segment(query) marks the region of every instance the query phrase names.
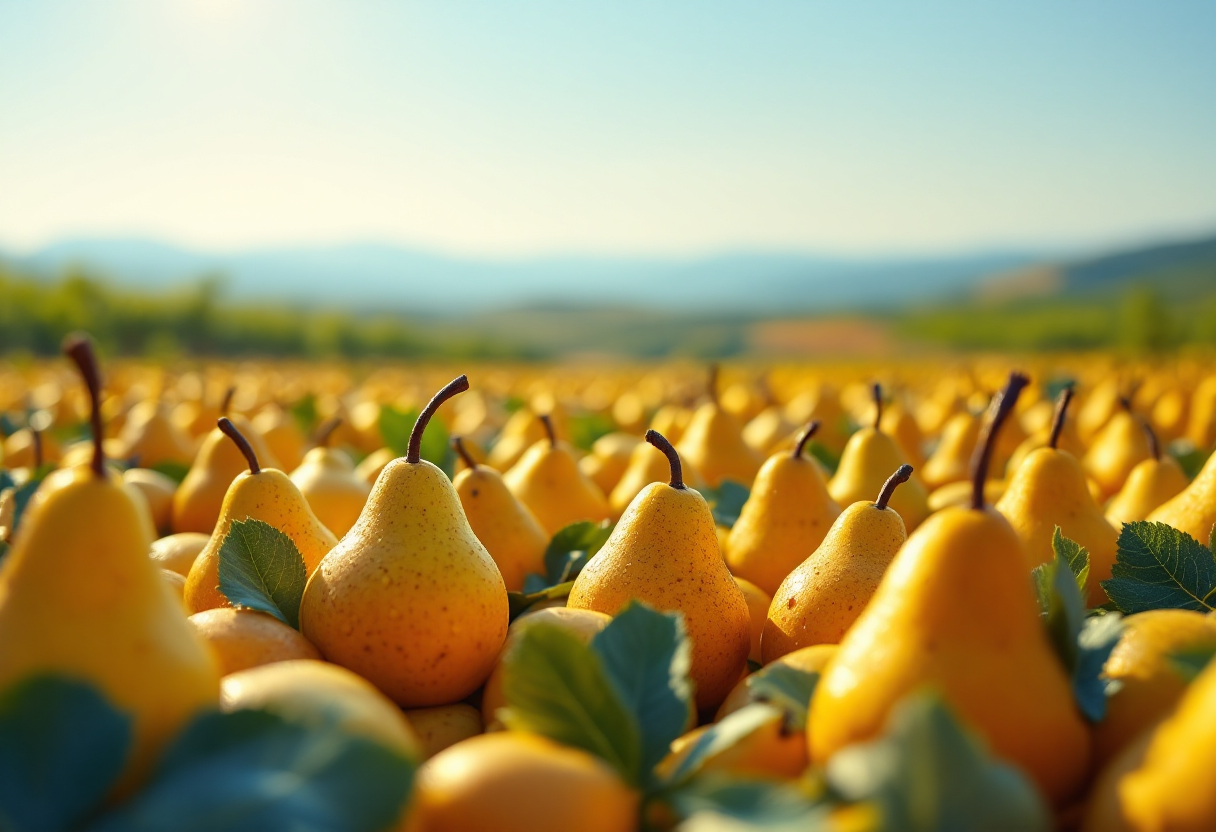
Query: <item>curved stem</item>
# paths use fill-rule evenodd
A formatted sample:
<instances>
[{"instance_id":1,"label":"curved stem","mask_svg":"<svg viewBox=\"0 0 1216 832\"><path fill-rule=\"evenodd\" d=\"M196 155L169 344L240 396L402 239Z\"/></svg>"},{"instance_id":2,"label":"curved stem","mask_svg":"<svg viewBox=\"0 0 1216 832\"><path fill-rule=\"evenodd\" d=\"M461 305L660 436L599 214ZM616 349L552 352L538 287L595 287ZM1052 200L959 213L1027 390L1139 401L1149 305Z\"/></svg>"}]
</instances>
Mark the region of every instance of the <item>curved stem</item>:
<instances>
[{"instance_id":1,"label":"curved stem","mask_svg":"<svg viewBox=\"0 0 1216 832\"><path fill-rule=\"evenodd\" d=\"M808 442L817 431L821 424L819 420L812 420L797 438L796 444L792 452L791 456L796 459L801 457Z\"/></svg>"},{"instance_id":2,"label":"curved stem","mask_svg":"<svg viewBox=\"0 0 1216 832\"><path fill-rule=\"evenodd\" d=\"M229 412L236 389L235 385L230 385L227 389L220 404L220 414L226 417Z\"/></svg>"},{"instance_id":3,"label":"curved stem","mask_svg":"<svg viewBox=\"0 0 1216 832\"><path fill-rule=\"evenodd\" d=\"M645 435L646 441L663 452L669 461L670 469L670 486L678 490L685 490L686 486L683 480L682 465L679 455L673 446L664 436L653 429L648 429Z\"/></svg>"},{"instance_id":4,"label":"curved stem","mask_svg":"<svg viewBox=\"0 0 1216 832\"><path fill-rule=\"evenodd\" d=\"M896 487L901 484L908 481L914 470L912 466L908 464L902 464L886 481L883 486L876 502L875 507L881 510L888 508L888 503L893 494Z\"/></svg>"},{"instance_id":5,"label":"curved stem","mask_svg":"<svg viewBox=\"0 0 1216 832\"><path fill-rule=\"evenodd\" d=\"M872 394L876 409L874 418L873 427L876 431L879 430L880 423L883 411L882 389L880 384L876 382L872 384Z\"/></svg>"},{"instance_id":6,"label":"curved stem","mask_svg":"<svg viewBox=\"0 0 1216 832\"><path fill-rule=\"evenodd\" d=\"M463 442L463 438L459 436L454 436L451 440L451 445L456 452L470 470L478 468L476 461L469 453Z\"/></svg>"},{"instance_id":7,"label":"curved stem","mask_svg":"<svg viewBox=\"0 0 1216 832\"><path fill-rule=\"evenodd\" d=\"M707 387L707 391L710 401L715 405L719 404L717 389L718 385L719 371L719 366L716 362L710 364L708 370Z\"/></svg>"},{"instance_id":8,"label":"curved stem","mask_svg":"<svg viewBox=\"0 0 1216 832\"><path fill-rule=\"evenodd\" d=\"M1020 372L1011 372L1006 387L992 399L987 412L984 425L971 461L972 498L971 507L977 510L984 509L984 487L996 441L1000 428L1012 411L1021 392L1029 383L1029 378Z\"/></svg>"},{"instance_id":9,"label":"curved stem","mask_svg":"<svg viewBox=\"0 0 1216 832\"><path fill-rule=\"evenodd\" d=\"M557 447L557 440L552 422L551 415L547 413L545 414L540 414L538 418L542 423L551 448Z\"/></svg>"},{"instance_id":10,"label":"curved stem","mask_svg":"<svg viewBox=\"0 0 1216 832\"><path fill-rule=\"evenodd\" d=\"M40 429L30 427L33 445L33 450L34 472L42 467L44 459L44 454L42 437Z\"/></svg>"},{"instance_id":11,"label":"curved stem","mask_svg":"<svg viewBox=\"0 0 1216 832\"><path fill-rule=\"evenodd\" d=\"M1073 386L1069 385L1062 390L1057 400L1048 443L1048 448L1057 449L1059 438L1065 423L1066 413L1074 394Z\"/></svg>"},{"instance_id":12,"label":"curved stem","mask_svg":"<svg viewBox=\"0 0 1216 832\"><path fill-rule=\"evenodd\" d=\"M68 336L63 345L63 352L75 362L89 392L91 408L90 419L93 436L94 452L92 460L92 468L96 476L105 478L106 474L100 399L101 385L99 368L92 342L88 334L80 333Z\"/></svg>"},{"instance_id":13,"label":"curved stem","mask_svg":"<svg viewBox=\"0 0 1216 832\"><path fill-rule=\"evenodd\" d=\"M1151 455L1154 461L1160 461L1161 455L1160 443L1157 435L1148 420L1142 420L1141 423L1146 435Z\"/></svg>"},{"instance_id":14,"label":"curved stem","mask_svg":"<svg viewBox=\"0 0 1216 832\"><path fill-rule=\"evenodd\" d=\"M462 374L439 390L423 409L415 423L410 435L406 460L410 463L420 463L420 447L423 434L430 420L439 407L448 399L457 394L468 390L470 386L466 375Z\"/></svg>"},{"instance_id":15,"label":"curved stem","mask_svg":"<svg viewBox=\"0 0 1216 832\"><path fill-rule=\"evenodd\" d=\"M226 416L221 416L217 421L217 427L235 443L247 461L251 474L257 475L261 470L256 454L246 438Z\"/></svg>"},{"instance_id":16,"label":"curved stem","mask_svg":"<svg viewBox=\"0 0 1216 832\"><path fill-rule=\"evenodd\" d=\"M314 445L317 447L327 447L332 435L336 429L341 424L342 418L335 416L320 426L315 434Z\"/></svg>"}]
</instances>

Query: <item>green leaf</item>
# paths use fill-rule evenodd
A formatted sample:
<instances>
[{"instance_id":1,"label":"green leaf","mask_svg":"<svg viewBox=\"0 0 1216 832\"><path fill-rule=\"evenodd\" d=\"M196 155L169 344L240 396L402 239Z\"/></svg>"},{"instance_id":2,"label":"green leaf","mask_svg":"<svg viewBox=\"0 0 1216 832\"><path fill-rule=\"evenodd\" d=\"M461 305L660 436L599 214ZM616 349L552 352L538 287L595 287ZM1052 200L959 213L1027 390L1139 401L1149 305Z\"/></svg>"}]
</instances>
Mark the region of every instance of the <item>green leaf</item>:
<instances>
[{"instance_id":1,"label":"green leaf","mask_svg":"<svg viewBox=\"0 0 1216 832\"><path fill-rule=\"evenodd\" d=\"M807 671L780 663L773 663L747 677L746 686L754 700L773 704L785 711L787 727L792 730L801 731L805 729L811 698L821 675L816 671Z\"/></svg>"},{"instance_id":2,"label":"green leaf","mask_svg":"<svg viewBox=\"0 0 1216 832\"><path fill-rule=\"evenodd\" d=\"M381 405L378 426L385 445L399 457L407 455L410 435L419 415L419 411L415 410L403 411L390 405ZM449 436L446 428L440 420L434 418L427 424L419 448L420 457L440 467L451 478L454 472L455 454L450 445Z\"/></svg>"},{"instance_id":3,"label":"green leaf","mask_svg":"<svg viewBox=\"0 0 1216 832\"><path fill-rule=\"evenodd\" d=\"M560 529L550 540L544 556L547 586L553 586L574 580L590 558L600 550L611 534L613 526L610 521L595 523L591 521L579 521Z\"/></svg>"},{"instance_id":4,"label":"green leaf","mask_svg":"<svg viewBox=\"0 0 1216 832\"><path fill-rule=\"evenodd\" d=\"M604 414L592 413L572 415L568 420L571 444L580 449L589 451L596 440L616 429L616 425L612 418Z\"/></svg>"},{"instance_id":5,"label":"green leaf","mask_svg":"<svg viewBox=\"0 0 1216 832\"><path fill-rule=\"evenodd\" d=\"M1063 665L1070 673L1075 670L1077 661L1077 639L1080 634L1086 614L1084 601L1073 574L1061 556L1057 554L1054 561L1037 566L1032 570L1040 605L1040 609L1049 638Z\"/></svg>"},{"instance_id":6,"label":"green leaf","mask_svg":"<svg viewBox=\"0 0 1216 832\"><path fill-rule=\"evenodd\" d=\"M935 832L939 830L966 830L970 832L1047 832L1053 828L1052 816L1035 789L1018 770L989 756L979 741L964 729L936 694L920 693L903 700L892 713L885 736L877 741L844 748L827 762L825 777L833 791L848 801L871 801L880 806L885 828L905 832Z\"/></svg>"},{"instance_id":7,"label":"green leaf","mask_svg":"<svg viewBox=\"0 0 1216 832\"><path fill-rule=\"evenodd\" d=\"M294 628L299 626L299 608L307 577L305 564L295 544L283 532L260 520L250 518L242 521L233 521L220 547L218 570L219 589L234 606L246 607L268 613Z\"/></svg>"},{"instance_id":8,"label":"green leaf","mask_svg":"<svg viewBox=\"0 0 1216 832\"><path fill-rule=\"evenodd\" d=\"M647 774L668 753L670 744L690 727L694 719L692 684L690 680L691 644L685 630L682 614L660 612L636 600L631 602L591 641L591 648L599 657L604 669L618 696L632 714L641 732L641 771Z\"/></svg>"},{"instance_id":9,"label":"green leaf","mask_svg":"<svg viewBox=\"0 0 1216 832\"><path fill-rule=\"evenodd\" d=\"M1189 440L1183 439L1171 443L1168 449L1169 453L1173 456L1189 479L1194 479L1202 468L1209 454L1198 448Z\"/></svg>"},{"instance_id":10,"label":"green leaf","mask_svg":"<svg viewBox=\"0 0 1216 832\"><path fill-rule=\"evenodd\" d=\"M711 723L699 736L677 766L666 779L668 785L679 785L688 781L700 772L706 762L732 747L754 732L776 720L784 720L784 715L780 708L766 703L753 703L729 714L716 723Z\"/></svg>"},{"instance_id":11,"label":"green leaf","mask_svg":"<svg viewBox=\"0 0 1216 832\"><path fill-rule=\"evenodd\" d=\"M1123 613L1130 614L1155 609L1170 608L1211 611L1216 603L1216 562L1211 551L1189 535L1162 523L1137 521L1124 524L1118 540L1117 558L1112 570L1112 578L1101 583L1109 597Z\"/></svg>"},{"instance_id":12,"label":"green leaf","mask_svg":"<svg viewBox=\"0 0 1216 832\"><path fill-rule=\"evenodd\" d=\"M812 439L807 444L805 448L807 452L824 466L829 476L834 474L839 466L840 458L824 445Z\"/></svg>"},{"instance_id":13,"label":"green leaf","mask_svg":"<svg viewBox=\"0 0 1216 832\"><path fill-rule=\"evenodd\" d=\"M1053 551L1058 558L1065 562L1075 579L1078 587L1084 598L1090 567L1090 558L1088 550L1072 540L1064 536L1059 526L1056 526L1053 533L1052 544Z\"/></svg>"},{"instance_id":14,"label":"green leaf","mask_svg":"<svg viewBox=\"0 0 1216 832\"><path fill-rule=\"evenodd\" d=\"M507 593L509 605L509 621L512 621L533 605L542 601L567 598L573 586L574 581L568 581L564 583L530 592L517 592L511 591Z\"/></svg>"},{"instance_id":15,"label":"green leaf","mask_svg":"<svg viewBox=\"0 0 1216 832\"><path fill-rule=\"evenodd\" d=\"M333 729L308 728L270 713L249 710L226 714L208 713L197 718L170 747L148 783L134 798L108 815L89 832L157 832L171 828L177 832L260 832L264 830L323 830L327 832L378 832L391 827L402 814L413 783L415 764L382 744Z\"/></svg>"},{"instance_id":16,"label":"green leaf","mask_svg":"<svg viewBox=\"0 0 1216 832\"><path fill-rule=\"evenodd\" d=\"M570 746L582 749L604 760L617 771L626 782L637 785L642 783L640 726L617 692L598 654L574 635L556 625L538 623L523 630L518 641L504 659L504 694L508 707L500 712L503 721L510 729L530 731Z\"/></svg>"},{"instance_id":17,"label":"green leaf","mask_svg":"<svg viewBox=\"0 0 1216 832\"><path fill-rule=\"evenodd\" d=\"M0 467L0 491L10 488L16 489L17 485L8 469Z\"/></svg>"},{"instance_id":18,"label":"green leaf","mask_svg":"<svg viewBox=\"0 0 1216 832\"><path fill-rule=\"evenodd\" d=\"M102 802L124 768L132 738L132 717L115 709L95 688L79 681L46 675L27 678L0 693L0 829L33 832L54 832L76 828Z\"/></svg>"},{"instance_id":19,"label":"green leaf","mask_svg":"<svg viewBox=\"0 0 1216 832\"><path fill-rule=\"evenodd\" d=\"M179 484L183 481L190 469L189 465L180 462L164 460L151 467L151 469L167 476L175 482Z\"/></svg>"},{"instance_id":20,"label":"green leaf","mask_svg":"<svg viewBox=\"0 0 1216 832\"><path fill-rule=\"evenodd\" d=\"M311 434L316 426L318 421L317 400L315 394L309 393L287 408L305 434Z\"/></svg>"},{"instance_id":21,"label":"green leaf","mask_svg":"<svg viewBox=\"0 0 1216 832\"><path fill-rule=\"evenodd\" d=\"M702 494L709 503L716 524L730 528L737 522L740 513L750 494L749 488L732 480L727 479L722 481L716 489L708 488L702 489Z\"/></svg>"},{"instance_id":22,"label":"green leaf","mask_svg":"<svg viewBox=\"0 0 1216 832\"><path fill-rule=\"evenodd\" d=\"M835 828L827 821L831 807L811 800L794 786L780 781L742 779L715 774L695 778L659 798L678 816L685 819L678 828L682 832L750 832L755 829L770 832L827 832Z\"/></svg>"},{"instance_id":23,"label":"green leaf","mask_svg":"<svg viewBox=\"0 0 1216 832\"><path fill-rule=\"evenodd\" d=\"M1168 656L1169 662L1180 675L1188 681L1192 680L1204 670L1216 655L1216 647L1210 646L1194 647L1172 653Z\"/></svg>"},{"instance_id":24,"label":"green leaf","mask_svg":"<svg viewBox=\"0 0 1216 832\"><path fill-rule=\"evenodd\" d=\"M1098 723L1105 717L1107 696L1112 693L1111 684L1102 674L1107 660L1120 639L1125 628L1120 613L1113 612L1087 618L1077 640L1077 656L1071 679L1075 699L1084 716L1092 722Z\"/></svg>"},{"instance_id":25,"label":"green leaf","mask_svg":"<svg viewBox=\"0 0 1216 832\"><path fill-rule=\"evenodd\" d=\"M416 411L411 413L401 410L390 405L382 405L379 412L378 421L378 428L383 442L398 458L407 454L410 435L418 415Z\"/></svg>"}]
</instances>

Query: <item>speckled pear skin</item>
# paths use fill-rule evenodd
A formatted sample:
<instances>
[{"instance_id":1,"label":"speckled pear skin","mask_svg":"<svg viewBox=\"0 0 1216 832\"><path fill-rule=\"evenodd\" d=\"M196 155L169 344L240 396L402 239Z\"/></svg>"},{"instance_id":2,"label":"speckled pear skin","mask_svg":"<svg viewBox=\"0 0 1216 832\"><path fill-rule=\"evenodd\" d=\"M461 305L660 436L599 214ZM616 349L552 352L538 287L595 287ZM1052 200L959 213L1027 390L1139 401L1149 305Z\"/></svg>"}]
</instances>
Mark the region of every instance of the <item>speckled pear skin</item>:
<instances>
[{"instance_id":1,"label":"speckled pear skin","mask_svg":"<svg viewBox=\"0 0 1216 832\"><path fill-rule=\"evenodd\" d=\"M638 599L660 610L682 612L692 643L691 675L696 687L696 704L701 711L716 709L743 673L750 647L750 618L745 598L721 558L713 518L706 500L694 489L677 489L665 483L653 483L645 487L629 506L604 546L578 575L566 606L614 615L632 599Z\"/></svg>"},{"instance_id":2,"label":"speckled pear skin","mask_svg":"<svg viewBox=\"0 0 1216 832\"><path fill-rule=\"evenodd\" d=\"M509 604L503 579L491 556L472 531L453 485L439 468L424 460L413 464L401 457L388 464L378 478L356 524L321 562L305 589L300 612L301 631L328 660L359 673L403 707L420 707L458 702L479 687L490 673L506 636Z\"/></svg>"}]
</instances>

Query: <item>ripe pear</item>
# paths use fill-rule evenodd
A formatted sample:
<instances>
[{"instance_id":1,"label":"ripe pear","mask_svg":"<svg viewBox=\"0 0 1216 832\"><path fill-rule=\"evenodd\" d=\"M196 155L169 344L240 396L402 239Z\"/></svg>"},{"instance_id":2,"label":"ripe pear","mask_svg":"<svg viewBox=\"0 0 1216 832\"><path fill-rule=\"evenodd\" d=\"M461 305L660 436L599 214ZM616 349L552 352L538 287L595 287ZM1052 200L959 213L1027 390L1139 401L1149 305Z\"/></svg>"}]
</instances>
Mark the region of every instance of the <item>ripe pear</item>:
<instances>
[{"instance_id":1,"label":"ripe pear","mask_svg":"<svg viewBox=\"0 0 1216 832\"><path fill-rule=\"evenodd\" d=\"M190 615L188 621L202 640L208 645L218 662L221 676L276 662L300 659L321 660L320 653L298 631L268 614L250 609L214 608Z\"/></svg>"},{"instance_id":2,"label":"ripe pear","mask_svg":"<svg viewBox=\"0 0 1216 832\"><path fill-rule=\"evenodd\" d=\"M786 667L802 672L819 674L839 648L837 644L825 644L802 648L779 658L770 665L774 668ZM738 681L720 707L714 717L714 721L720 721L726 716L755 702L764 701L764 695L748 684L751 673Z\"/></svg>"},{"instance_id":3,"label":"ripe pear","mask_svg":"<svg viewBox=\"0 0 1216 832\"><path fill-rule=\"evenodd\" d=\"M1155 510L1185 489L1189 483L1187 476L1175 459L1169 454L1162 456L1155 431L1146 423L1144 427L1149 441L1152 457L1137 464L1132 470L1123 487L1106 506L1106 518L1116 529L1120 529L1123 523L1143 520Z\"/></svg>"},{"instance_id":4,"label":"ripe pear","mask_svg":"<svg viewBox=\"0 0 1216 832\"><path fill-rule=\"evenodd\" d=\"M925 460L923 450L924 436L911 412L901 399L897 399L888 406L882 409L877 427L880 431L889 436L896 442L905 460L915 468L923 466Z\"/></svg>"},{"instance_id":5,"label":"ripe pear","mask_svg":"<svg viewBox=\"0 0 1216 832\"><path fill-rule=\"evenodd\" d=\"M1089 550L1089 570L1086 588L1087 602L1092 607L1106 603L1107 597L1099 582L1109 579L1116 557L1118 532L1106 519L1090 494L1081 466L1072 455L1055 447L1072 392L1069 387L1062 393L1048 446L1031 452L1013 476L995 507L1010 523L1021 540L1028 559L1028 568L1053 561L1055 557L1052 542L1056 526L1066 536Z\"/></svg>"},{"instance_id":6,"label":"ripe pear","mask_svg":"<svg viewBox=\"0 0 1216 832\"><path fill-rule=\"evenodd\" d=\"M812 420L819 421L821 426L816 441L822 444L834 454L839 454L846 443L848 437L845 431L847 418L841 405L838 390L829 384L820 383L794 397L785 407L785 419L795 425L803 425Z\"/></svg>"},{"instance_id":7,"label":"ripe pear","mask_svg":"<svg viewBox=\"0 0 1216 832\"><path fill-rule=\"evenodd\" d=\"M716 371L711 374L710 389L711 401L701 405L694 413L677 447L680 455L688 460L709 487L717 488L724 479L730 479L750 488L764 459L745 442L742 435L742 425L736 417L719 405L715 397Z\"/></svg>"},{"instance_id":8,"label":"ripe pear","mask_svg":"<svg viewBox=\"0 0 1216 832\"><path fill-rule=\"evenodd\" d=\"M870 601L890 563L907 538L904 521L889 503L897 486L910 480L912 467L904 463L885 482L875 502L859 501L847 507L835 521L819 547L783 581L775 593L769 608L761 645L762 661L766 664L794 651L814 645L838 643Z\"/></svg>"},{"instance_id":9,"label":"ripe pear","mask_svg":"<svg viewBox=\"0 0 1216 832\"><path fill-rule=\"evenodd\" d=\"M195 458L193 441L171 421L167 406L156 400L146 400L135 405L129 412L115 449L116 455L123 459L135 459L139 466L150 468L165 462L187 465Z\"/></svg>"},{"instance_id":10,"label":"ripe pear","mask_svg":"<svg viewBox=\"0 0 1216 832\"><path fill-rule=\"evenodd\" d=\"M188 575L192 564L210 539L209 535L193 532L165 536L153 542L150 552L150 557L158 567L178 573L184 578Z\"/></svg>"},{"instance_id":11,"label":"ripe pear","mask_svg":"<svg viewBox=\"0 0 1216 832\"><path fill-rule=\"evenodd\" d=\"M485 465L480 465L468 454L460 437L455 437L452 444L468 466L457 474L453 483L470 526L496 563L508 591L521 591L527 573L545 573L544 556L550 537L526 506L514 497L497 471Z\"/></svg>"},{"instance_id":12,"label":"ripe pear","mask_svg":"<svg viewBox=\"0 0 1216 832\"><path fill-rule=\"evenodd\" d=\"M285 470L292 470L299 466L305 453L307 440L296 418L288 411L276 402L261 410L252 421L253 429L262 436L263 441Z\"/></svg>"},{"instance_id":13,"label":"ripe pear","mask_svg":"<svg viewBox=\"0 0 1216 832\"><path fill-rule=\"evenodd\" d=\"M1121 380L1117 374L1109 374L1086 395L1078 411L1076 424L1078 436L1083 443L1088 444L1092 443L1100 431L1120 408L1123 397L1121 390Z\"/></svg>"},{"instance_id":14,"label":"ripe pear","mask_svg":"<svg viewBox=\"0 0 1216 832\"><path fill-rule=\"evenodd\" d=\"M607 500L599 488L580 471L572 450L568 444L557 439L552 423L547 414L540 417L547 437L532 445L519 460L503 477L508 488L533 514L550 536L571 523L586 520L598 522L609 518L610 512Z\"/></svg>"},{"instance_id":15,"label":"ripe pear","mask_svg":"<svg viewBox=\"0 0 1216 832\"><path fill-rule=\"evenodd\" d=\"M398 456L392 449L385 447L372 452L355 466L356 476L368 484L369 488L375 482L383 468Z\"/></svg>"},{"instance_id":16,"label":"ripe pear","mask_svg":"<svg viewBox=\"0 0 1216 832\"><path fill-rule=\"evenodd\" d=\"M925 484L931 491L954 482L965 481L968 477L969 461L973 454L980 433L981 421L970 412L965 411L954 414L947 420L942 430L940 440L921 471Z\"/></svg>"},{"instance_id":17,"label":"ripe pear","mask_svg":"<svg viewBox=\"0 0 1216 832\"><path fill-rule=\"evenodd\" d=\"M464 703L453 704L406 710L406 716L418 737L424 759L428 759L443 750L485 732L480 713L476 708Z\"/></svg>"},{"instance_id":18,"label":"ripe pear","mask_svg":"<svg viewBox=\"0 0 1216 832\"><path fill-rule=\"evenodd\" d=\"M1186 435L1197 449L1209 451L1216 443L1216 373L1206 377L1197 385L1192 395Z\"/></svg>"},{"instance_id":19,"label":"ripe pear","mask_svg":"<svg viewBox=\"0 0 1216 832\"><path fill-rule=\"evenodd\" d=\"M60 462L63 457L63 451L52 433L32 428L23 428L16 431L3 442L3 458L5 467L10 469L25 468L35 470L43 464Z\"/></svg>"},{"instance_id":20,"label":"ripe pear","mask_svg":"<svg viewBox=\"0 0 1216 832\"><path fill-rule=\"evenodd\" d=\"M727 563L733 574L752 582L771 595L791 571L817 548L840 513L840 508L830 495L826 481L817 463L803 455L804 447L820 426L813 421L802 434L793 453L781 452L770 457L761 468L751 492L727 538L725 549Z\"/></svg>"},{"instance_id":21,"label":"ripe pear","mask_svg":"<svg viewBox=\"0 0 1216 832\"><path fill-rule=\"evenodd\" d=\"M154 525L158 533L167 531L171 527L173 499L178 485L173 479L160 472L143 468L131 468L122 473L124 482L133 486L146 500Z\"/></svg>"},{"instance_id":22,"label":"ripe pear","mask_svg":"<svg viewBox=\"0 0 1216 832\"><path fill-rule=\"evenodd\" d=\"M650 428L669 438L674 443L678 443L692 418L693 412L688 408L675 404L665 404L656 411L651 419Z\"/></svg>"},{"instance_id":23,"label":"ripe pear","mask_svg":"<svg viewBox=\"0 0 1216 832\"><path fill-rule=\"evenodd\" d=\"M750 629L750 644L748 658L749 662L761 663L761 640L768 610L771 603L771 595L751 582L737 576L733 578L742 592L749 611Z\"/></svg>"},{"instance_id":24,"label":"ripe pear","mask_svg":"<svg viewBox=\"0 0 1216 832\"><path fill-rule=\"evenodd\" d=\"M261 467L253 446L227 417L220 417L218 428L239 450L249 467L235 478L226 493L217 523L207 543L193 563L187 576L184 600L190 613L231 605L219 588L219 570L220 550L234 520L260 519L282 532L296 545L304 562L307 573L311 575L321 560L337 543L337 539L319 520L300 491L282 471Z\"/></svg>"},{"instance_id":25,"label":"ripe pear","mask_svg":"<svg viewBox=\"0 0 1216 832\"><path fill-rule=\"evenodd\" d=\"M468 387L467 377L461 376L442 389L421 412L410 436L407 455L390 463L381 473L356 524L321 562L306 586L300 609L301 632L331 661L357 672L405 708L454 703L477 689L489 673L506 636L509 603L500 571L471 528L452 483L440 468L419 458L422 434L433 413L446 399Z\"/></svg>"},{"instance_id":26,"label":"ripe pear","mask_svg":"<svg viewBox=\"0 0 1216 832\"><path fill-rule=\"evenodd\" d=\"M870 603L841 641L839 651L826 667L812 698L809 726L812 761L822 763L845 746L881 735L890 710L911 692L926 687L936 688L961 718L984 737L994 753L1023 769L1049 798L1059 804L1073 796L1089 774L1089 731L1074 703L1070 681L1043 628L1021 541L1001 514L983 505L983 486L998 431L1027 379L1014 373L1004 391L994 398L973 468L973 502L970 508L948 508L934 515L911 534L890 565Z\"/></svg>"},{"instance_id":27,"label":"ripe pear","mask_svg":"<svg viewBox=\"0 0 1216 832\"><path fill-rule=\"evenodd\" d=\"M20 533L0 572L0 691L31 675L47 673L77 679L93 685L117 708L133 718L134 743L118 790L128 789L148 771L161 749L198 711L213 706L219 694L219 678L214 659L189 626L159 567L147 556L155 534L144 502L106 466L100 412L100 378L90 342L78 335L65 342L65 351L79 366L91 396L94 454L91 464L58 470L47 477L31 500Z\"/></svg>"},{"instance_id":28,"label":"ripe pear","mask_svg":"<svg viewBox=\"0 0 1216 832\"><path fill-rule=\"evenodd\" d=\"M853 434L846 445L836 472L828 486L832 498L840 505L848 505L868 499L879 492L892 472L908 461L898 444L879 428L883 413L881 387L875 383L873 390L876 412L873 425L862 428ZM929 515L927 491L918 478L913 477L900 488L892 498L891 507L899 514L909 532L914 529Z\"/></svg>"},{"instance_id":29,"label":"ripe pear","mask_svg":"<svg viewBox=\"0 0 1216 832\"><path fill-rule=\"evenodd\" d=\"M770 405L747 423L743 429L742 435L744 440L752 449L761 454L771 454L775 446L795 429L785 420L783 408L777 405Z\"/></svg>"},{"instance_id":30,"label":"ripe pear","mask_svg":"<svg viewBox=\"0 0 1216 832\"><path fill-rule=\"evenodd\" d=\"M744 670L750 647L750 616L745 598L721 558L713 517L703 496L683 484L680 456L665 438L652 430L647 432L646 439L665 453L669 461L670 483L654 483L645 487L632 502L601 549L577 577L567 601L568 608L596 610L613 616L633 598L662 610L682 612L692 644L691 675L696 687L696 702L701 712L716 709Z\"/></svg>"},{"instance_id":31,"label":"ripe pear","mask_svg":"<svg viewBox=\"0 0 1216 832\"><path fill-rule=\"evenodd\" d=\"M593 444L591 453L579 460L579 468L588 478L598 486L603 494L610 494L627 468L634 448L643 443L638 436L619 432L613 432L598 438Z\"/></svg>"},{"instance_id":32,"label":"ripe pear","mask_svg":"<svg viewBox=\"0 0 1216 832\"><path fill-rule=\"evenodd\" d=\"M1006 479L1011 478L1021 464L1032 451L1047 446L1052 435L1055 417L1055 409L1046 401L1040 402L1049 409L1048 423L1040 430L1036 429L1018 445L1009 459L1005 471ZM1078 459L1082 459L1086 449L1077 435L1076 422L1072 407L1067 409L1063 425L1056 439L1056 447L1071 454Z\"/></svg>"},{"instance_id":33,"label":"ripe pear","mask_svg":"<svg viewBox=\"0 0 1216 832\"><path fill-rule=\"evenodd\" d=\"M1147 517L1148 521L1165 523L1185 532L1202 543L1209 541L1216 523L1216 453L1212 453L1194 480L1178 494L1151 512Z\"/></svg>"},{"instance_id":34,"label":"ripe pear","mask_svg":"<svg viewBox=\"0 0 1216 832\"><path fill-rule=\"evenodd\" d=\"M211 533L215 528L225 496L234 479L247 469L247 461L240 448L230 440L220 428L216 426L204 439L189 471L175 492L173 507L173 531ZM268 468L278 468L278 463L247 419L236 414L227 417L252 447L262 465Z\"/></svg>"},{"instance_id":35,"label":"ripe pear","mask_svg":"<svg viewBox=\"0 0 1216 832\"><path fill-rule=\"evenodd\" d=\"M614 521L619 519L629 505L645 486L653 483L666 481L669 476L669 463L663 453L647 442L641 442L632 450L628 466L609 496L611 517ZM684 465L685 480L690 486L695 488L702 484L699 476L690 465Z\"/></svg>"},{"instance_id":36,"label":"ripe pear","mask_svg":"<svg viewBox=\"0 0 1216 832\"><path fill-rule=\"evenodd\" d=\"M487 458L487 464L503 473L514 466L529 448L546 437L545 429L535 413L528 408L520 408L509 417Z\"/></svg>"},{"instance_id":37,"label":"ripe pear","mask_svg":"<svg viewBox=\"0 0 1216 832\"><path fill-rule=\"evenodd\" d=\"M1142 461L1153 458L1145 432L1142 420L1130 411L1130 404L1125 401L1126 406L1112 416L1105 426L1096 435L1082 461L1082 466L1086 473L1099 487L1103 502L1122 488L1133 468Z\"/></svg>"},{"instance_id":38,"label":"ripe pear","mask_svg":"<svg viewBox=\"0 0 1216 832\"><path fill-rule=\"evenodd\" d=\"M349 455L341 449L329 447L327 443L338 423L332 421L320 431L318 445L307 452L300 466L291 472L290 478L303 494L321 522L337 536L341 537L351 529L363 511L372 486L359 476Z\"/></svg>"}]
</instances>

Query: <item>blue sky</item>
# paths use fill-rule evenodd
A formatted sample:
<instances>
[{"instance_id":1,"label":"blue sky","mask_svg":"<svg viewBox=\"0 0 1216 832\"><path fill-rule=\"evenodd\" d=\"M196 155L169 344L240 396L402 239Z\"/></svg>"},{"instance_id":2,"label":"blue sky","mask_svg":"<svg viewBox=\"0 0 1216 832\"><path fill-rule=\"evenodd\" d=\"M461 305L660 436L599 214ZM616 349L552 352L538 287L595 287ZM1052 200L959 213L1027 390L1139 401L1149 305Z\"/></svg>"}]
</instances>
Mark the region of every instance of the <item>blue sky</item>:
<instances>
[{"instance_id":1,"label":"blue sky","mask_svg":"<svg viewBox=\"0 0 1216 832\"><path fill-rule=\"evenodd\" d=\"M887 2L393 2L378 0L0 0L0 245L24 250L67 236L146 236L213 250L374 240L475 257L581 254L692 256L739 249L881 254L1028 246L1101 246L1216 229L1216 4L1208 2Z\"/></svg>"}]
</instances>

